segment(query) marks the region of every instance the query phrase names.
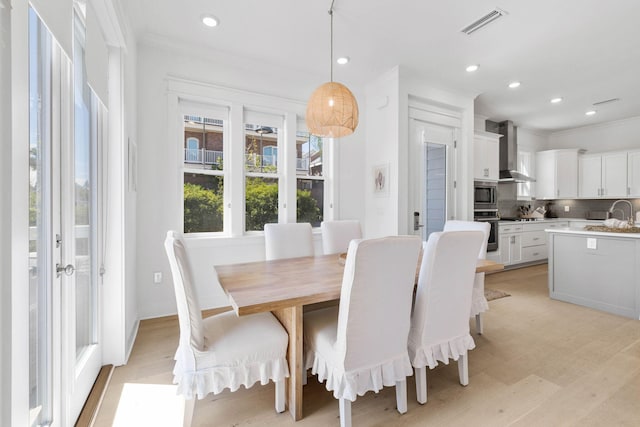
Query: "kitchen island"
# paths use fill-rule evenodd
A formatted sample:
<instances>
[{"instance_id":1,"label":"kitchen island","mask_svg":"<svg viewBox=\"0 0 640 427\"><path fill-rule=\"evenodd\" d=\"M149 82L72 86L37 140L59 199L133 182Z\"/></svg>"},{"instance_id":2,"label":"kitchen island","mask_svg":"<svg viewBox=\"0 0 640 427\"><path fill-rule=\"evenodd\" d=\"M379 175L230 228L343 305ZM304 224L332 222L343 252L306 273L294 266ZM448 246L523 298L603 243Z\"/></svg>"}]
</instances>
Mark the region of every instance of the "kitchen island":
<instances>
[{"instance_id":1,"label":"kitchen island","mask_svg":"<svg viewBox=\"0 0 640 427\"><path fill-rule=\"evenodd\" d=\"M590 231L583 228L556 228L544 230L548 233L549 267L549 289L551 298L584 306L640 320L640 233Z\"/></svg>"}]
</instances>

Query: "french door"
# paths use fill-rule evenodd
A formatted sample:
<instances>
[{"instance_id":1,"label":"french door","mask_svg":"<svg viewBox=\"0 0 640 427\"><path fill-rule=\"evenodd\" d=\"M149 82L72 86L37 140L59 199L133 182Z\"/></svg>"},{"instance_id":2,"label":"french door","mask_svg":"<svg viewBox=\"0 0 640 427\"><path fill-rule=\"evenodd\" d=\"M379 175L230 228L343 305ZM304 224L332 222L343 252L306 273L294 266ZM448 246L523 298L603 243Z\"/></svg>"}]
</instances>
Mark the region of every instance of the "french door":
<instances>
[{"instance_id":1,"label":"french door","mask_svg":"<svg viewBox=\"0 0 640 427\"><path fill-rule=\"evenodd\" d=\"M84 77L82 28L77 28L73 62L68 58L52 37L34 10L29 11L29 141L30 147L29 220L30 226L29 249L30 254L29 359L29 387L30 421L31 426L50 425L56 426L73 425L97 376L102 360L99 336L99 294L97 268L98 251L97 240L97 163L96 148L102 132L101 108L91 94Z\"/></svg>"},{"instance_id":2,"label":"french door","mask_svg":"<svg viewBox=\"0 0 640 427\"><path fill-rule=\"evenodd\" d=\"M414 170L419 171L413 175L421 177L413 189L414 227L414 232L420 235L425 242L433 231L442 231L446 220L455 218L455 173L454 169L455 161L455 141L456 129L452 127L434 124L412 119L410 123L412 139L413 160L415 164Z\"/></svg>"}]
</instances>

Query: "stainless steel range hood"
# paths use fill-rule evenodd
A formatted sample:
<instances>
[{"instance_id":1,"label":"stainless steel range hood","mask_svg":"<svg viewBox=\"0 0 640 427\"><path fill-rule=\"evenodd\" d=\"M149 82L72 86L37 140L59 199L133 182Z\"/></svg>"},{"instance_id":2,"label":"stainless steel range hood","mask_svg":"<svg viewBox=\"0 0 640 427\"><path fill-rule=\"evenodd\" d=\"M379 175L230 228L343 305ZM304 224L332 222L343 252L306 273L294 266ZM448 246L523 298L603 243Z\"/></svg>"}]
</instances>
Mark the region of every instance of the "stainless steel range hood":
<instances>
[{"instance_id":1,"label":"stainless steel range hood","mask_svg":"<svg viewBox=\"0 0 640 427\"><path fill-rule=\"evenodd\" d=\"M523 173L517 170L517 127L514 126L512 121L507 120L499 123L491 123L497 126L496 132L504 136L500 140L499 163L499 182L535 182L535 179L530 177Z\"/></svg>"}]
</instances>

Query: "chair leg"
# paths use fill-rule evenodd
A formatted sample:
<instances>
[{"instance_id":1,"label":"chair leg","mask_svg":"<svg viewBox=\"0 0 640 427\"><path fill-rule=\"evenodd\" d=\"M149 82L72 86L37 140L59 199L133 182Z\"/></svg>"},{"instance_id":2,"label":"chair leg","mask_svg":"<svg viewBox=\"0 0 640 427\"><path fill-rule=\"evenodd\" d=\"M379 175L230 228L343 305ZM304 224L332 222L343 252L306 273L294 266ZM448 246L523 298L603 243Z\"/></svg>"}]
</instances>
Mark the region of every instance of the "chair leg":
<instances>
[{"instance_id":1,"label":"chair leg","mask_svg":"<svg viewBox=\"0 0 640 427\"><path fill-rule=\"evenodd\" d=\"M285 409L285 380L284 379L275 382L275 408L277 413L282 413Z\"/></svg>"},{"instance_id":2,"label":"chair leg","mask_svg":"<svg viewBox=\"0 0 640 427\"><path fill-rule=\"evenodd\" d=\"M484 334L483 333L483 328L482 315L483 314L479 313L475 315L476 323L476 332L480 335Z\"/></svg>"},{"instance_id":3,"label":"chair leg","mask_svg":"<svg viewBox=\"0 0 640 427\"><path fill-rule=\"evenodd\" d=\"M418 403L423 404L427 403L427 389L426 372L427 366L420 368L415 368L416 395Z\"/></svg>"},{"instance_id":4,"label":"chair leg","mask_svg":"<svg viewBox=\"0 0 640 427\"><path fill-rule=\"evenodd\" d=\"M400 414L403 414L407 412L407 384L406 380L396 381L396 391L397 409Z\"/></svg>"},{"instance_id":5,"label":"chair leg","mask_svg":"<svg viewBox=\"0 0 640 427\"><path fill-rule=\"evenodd\" d=\"M457 361L458 367L460 384L464 386L468 385L469 381L468 370L468 353L464 353L466 354L460 356L458 362Z\"/></svg>"},{"instance_id":6,"label":"chair leg","mask_svg":"<svg viewBox=\"0 0 640 427\"><path fill-rule=\"evenodd\" d=\"M196 396L194 395L192 399L185 399L185 402L183 418L183 427L190 427L192 423L195 410Z\"/></svg>"},{"instance_id":7,"label":"chair leg","mask_svg":"<svg viewBox=\"0 0 640 427\"><path fill-rule=\"evenodd\" d=\"M351 401L347 399L339 399L340 421L341 427L351 427L352 423L351 422Z\"/></svg>"}]
</instances>

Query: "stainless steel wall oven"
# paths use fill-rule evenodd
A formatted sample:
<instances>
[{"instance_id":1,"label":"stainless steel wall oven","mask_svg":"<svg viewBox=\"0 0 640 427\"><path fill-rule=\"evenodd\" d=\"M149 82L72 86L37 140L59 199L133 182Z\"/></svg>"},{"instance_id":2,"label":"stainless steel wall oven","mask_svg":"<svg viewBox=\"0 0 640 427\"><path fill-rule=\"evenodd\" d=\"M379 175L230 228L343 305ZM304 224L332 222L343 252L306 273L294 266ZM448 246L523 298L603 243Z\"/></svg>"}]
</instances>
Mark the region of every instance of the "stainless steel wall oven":
<instances>
[{"instance_id":1,"label":"stainless steel wall oven","mask_svg":"<svg viewBox=\"0 0 640 427\"><path fill-rule=\"evenodd\" d=\"M499 219L497 210L474 210L474 220L481 222L487 222L491 225L489 238L488 240L487 251L496 251L498 248L498 225Z\"/></svg>"},{"instance_id":2,"label":"stainless steel wall oven","mask_svg":"<svg viewBox=\"0 0 640 427\"><path fill-rule=\"evenodd\" d=\"M485 181L474 181L474 220L477 221L487 222L491 225L490 234L488 241L487 251L496 251L498 248L498 223L499 219L497 203L497 183Z\"/></svg>"}]
</instances>

